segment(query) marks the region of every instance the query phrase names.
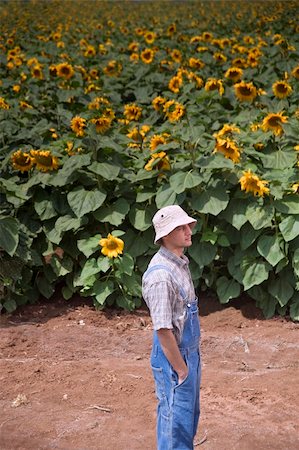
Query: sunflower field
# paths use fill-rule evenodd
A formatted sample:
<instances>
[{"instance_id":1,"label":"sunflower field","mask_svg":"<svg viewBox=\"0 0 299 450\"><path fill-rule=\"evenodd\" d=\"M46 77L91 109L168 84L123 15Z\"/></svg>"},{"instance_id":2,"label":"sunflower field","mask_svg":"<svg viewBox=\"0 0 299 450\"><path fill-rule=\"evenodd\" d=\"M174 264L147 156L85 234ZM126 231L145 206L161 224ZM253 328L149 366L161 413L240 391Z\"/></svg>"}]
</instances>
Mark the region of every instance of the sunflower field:
<instances>
[{"instance_id":1,"label":"sunflower field","mask_svg":"<svg viewBox=\"0 0 299 450\"><path fill-rule=\"evenodd\" d=\"M92 298L97 309L112 305L131 310L141 305L141 277L156 249L153 243L152 217L158 208L171 204L179 204L198 220L189 254L192 278L199 291L212 289L223 304L244 293L252 297L267 319L277 313L299 321L299 75L298 2L256 1L103 1L37 0L0 3L0 132L1 140L0 163L0 309L11 313L20 305L35 302L40 296L51 298L58 287L66 301L76 294Z\"/></svg>"}]
</instances>

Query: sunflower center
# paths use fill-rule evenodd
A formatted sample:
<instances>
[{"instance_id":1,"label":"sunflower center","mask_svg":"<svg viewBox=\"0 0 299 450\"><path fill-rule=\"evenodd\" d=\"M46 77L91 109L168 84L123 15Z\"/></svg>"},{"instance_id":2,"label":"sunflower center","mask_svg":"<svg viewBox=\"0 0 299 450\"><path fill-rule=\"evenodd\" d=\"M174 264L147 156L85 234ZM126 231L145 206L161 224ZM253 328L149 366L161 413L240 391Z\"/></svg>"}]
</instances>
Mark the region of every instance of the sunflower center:
<instances>
[{"instance_id":1,"label":"sunflower center","mask_svg":"<svg viewBox=\"0 0 299 450\"><path fill-rule=\"evenodd\" d=\"M281 120L279 116L272 116L273 117L269 118L269 121L268 122L270 127L276 127L280 125L281 124Z\"/></svg>"},{"instance_id":2,"label":"sunflower center","mask_svg":"<svg viewBox=\"0 0 299 450\"><path fill-rule=\"evenodd\" d=\"M245 96L250 96L252 94L252 90L251 88L246 86L242 86L241 88L240 86L240 93Z\"/></svg>"}]
</instances>

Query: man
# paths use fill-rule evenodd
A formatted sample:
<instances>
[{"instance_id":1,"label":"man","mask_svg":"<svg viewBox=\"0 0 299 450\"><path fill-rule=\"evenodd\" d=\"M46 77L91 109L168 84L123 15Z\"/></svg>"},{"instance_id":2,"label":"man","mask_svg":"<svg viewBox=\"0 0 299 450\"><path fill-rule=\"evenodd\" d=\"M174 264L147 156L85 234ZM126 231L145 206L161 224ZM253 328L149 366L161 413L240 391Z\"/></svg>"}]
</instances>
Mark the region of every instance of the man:
<instances>
[{"instance_id":1,"label":"man","mask_svg":"<svg viewBox=\"0 0 299 450\"><path fill-rule=\"evenodd\" d=\"M153 346L151 354L151 364L156 387L156 393L158 401L157 418L157 450L192 450L194 446L193 441L196 433L199 417L199 392L201 371L199 346L200 334L197 301L189 268L189 260L184 254L184 249L192 245L192 231L197 221L192 218L178 205L172 205L160 209L153 218L153 223L155 231L155 243L161 246L150 262L147 271L143 274L142 287L143 297L149 308L154 330Z\"/></svg>"}]
</instances>

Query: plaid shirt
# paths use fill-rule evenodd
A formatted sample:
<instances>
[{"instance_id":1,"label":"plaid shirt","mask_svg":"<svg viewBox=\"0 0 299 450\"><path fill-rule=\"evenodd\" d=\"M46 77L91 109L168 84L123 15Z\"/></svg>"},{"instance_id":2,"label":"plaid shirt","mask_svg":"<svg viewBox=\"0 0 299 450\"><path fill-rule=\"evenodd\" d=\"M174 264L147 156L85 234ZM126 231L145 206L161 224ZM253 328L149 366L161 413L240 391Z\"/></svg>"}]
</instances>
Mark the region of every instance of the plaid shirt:
<instances>
[{"instance_id":1,"label":"plaid shirt","mask_svg":"<svg viewBox=\"0 0 299 450\"><path fill-rule=\"evenodd\" d=\"M189 259L184 255L179 257L162 246L161 246L158 252L154 255L149 264L148 269L154 265L161 264L169 268L170 272L164 269L159 269L151 271L148 275L145 272L142 282L142 292L144 300L149 308L154 330L158 330L162 328L172 329L178 343L179 344L181 340L183 332L186 306L185 308L185 302L180 293L180 286L185 290L187 300L193 301L195 297L194 287L189 268Z\"/></svg>"}]
</instances>

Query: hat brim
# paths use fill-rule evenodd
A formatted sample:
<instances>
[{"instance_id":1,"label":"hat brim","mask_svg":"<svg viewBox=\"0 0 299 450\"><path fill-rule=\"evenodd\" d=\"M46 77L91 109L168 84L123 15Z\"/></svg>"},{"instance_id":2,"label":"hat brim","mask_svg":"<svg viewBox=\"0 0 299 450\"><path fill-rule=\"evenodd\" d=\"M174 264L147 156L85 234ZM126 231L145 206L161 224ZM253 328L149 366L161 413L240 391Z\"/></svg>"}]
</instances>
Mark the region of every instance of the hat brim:
<instances>
[{"instance_id":1,"label":"hat brim","mask_svg":"<svg viewBox=\"0 0 299 450\"><path fill-rule=\"evenodd\" d=\"M190 225L192 231L198 221L190 217L188 217L184 220L180 220L172 222L169 226L164 229L164 230L157 233L156 234L154 242L156 244L160 244L160 242L159 241L170 233L176 228L180 226L186 225Z\"/></svg>"}]
</instances>

